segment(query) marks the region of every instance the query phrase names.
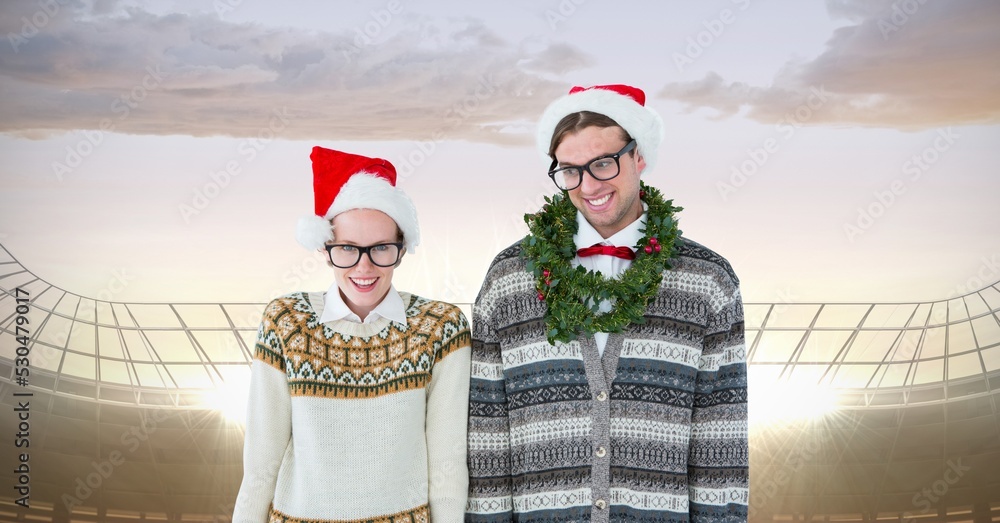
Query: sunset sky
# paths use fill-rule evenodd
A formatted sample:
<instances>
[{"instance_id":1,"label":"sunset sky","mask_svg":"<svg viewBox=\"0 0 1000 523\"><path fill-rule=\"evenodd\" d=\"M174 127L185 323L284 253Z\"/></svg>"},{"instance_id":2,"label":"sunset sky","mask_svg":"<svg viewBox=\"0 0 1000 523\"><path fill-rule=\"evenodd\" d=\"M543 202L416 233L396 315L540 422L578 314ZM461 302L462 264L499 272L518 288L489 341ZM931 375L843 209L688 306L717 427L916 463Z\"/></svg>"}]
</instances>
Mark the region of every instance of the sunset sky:
<instances>
[{"instance_id":1,"label":"sunset sky","mask_svg":"<svg viewBox=\"0 0 1000 523\"><path fill-rule=\"evenodd\" d=\"M316 145L389 159L419 210L423 241L396 272L395 287L458 303L472 303L492 256L527 232L522 219L556 189L545 175L547 162L534 147L534 123L546 105L574 85L625 83L642 88L667 125L658 165L643 177L684 208L679 220L685 235L729 258L742 282L746 302L934 300L971 291L1000 279L1000 12L998 1L838 0L806 2L745 0L612 2L599 0L478 2L401 0L354 2L36 0L0 3L0 181L0 243L39 277L77 294L133 302L263 302L282 292L325 289L333 280L320 255L303 250L293 238L296 220L312 211L310 148Z\"/></svg>"}]
</instances>

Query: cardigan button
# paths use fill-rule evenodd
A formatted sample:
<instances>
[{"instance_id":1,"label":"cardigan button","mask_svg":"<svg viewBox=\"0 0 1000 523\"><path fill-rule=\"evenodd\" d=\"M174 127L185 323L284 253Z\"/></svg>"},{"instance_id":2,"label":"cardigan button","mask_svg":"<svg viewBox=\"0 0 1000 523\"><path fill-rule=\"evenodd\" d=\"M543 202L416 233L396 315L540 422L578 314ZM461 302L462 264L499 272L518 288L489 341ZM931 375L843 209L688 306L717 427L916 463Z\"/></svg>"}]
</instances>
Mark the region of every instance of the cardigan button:
<instances>
[{"instance_id":1,"label":"cardigan button","mask_svg":"<svg viewBox=\"0 0 1000 523\"><path fill-rule=\"evenodd\" d=\"M595 455L600 458L601 458L605 457L606 453L606 449L604 447L600 447L596 450Z\"/></svg>"},{"instance_id":2,"label":"cardigan button","mask_svg":"<svg viewBox=\"0 0 1000 523\"><path fill-rule=\"evenodd\" d=\"M597 501L596 499L595 505L598 509L603 510L607 508L607 503L606 501L602 499L598 499Z\"/></svg>"},{"instance_id":3,"label":"cardigan button","mask_svg":"<svg viewBox=\"0 0 1000 523\"><path fill-rule=\"evenodd\" d=\"M607 395L606 391L601 390L597 395L596 398L597 400L602 402L606 400L607 399Z\"/></svg>"}]
</instances>

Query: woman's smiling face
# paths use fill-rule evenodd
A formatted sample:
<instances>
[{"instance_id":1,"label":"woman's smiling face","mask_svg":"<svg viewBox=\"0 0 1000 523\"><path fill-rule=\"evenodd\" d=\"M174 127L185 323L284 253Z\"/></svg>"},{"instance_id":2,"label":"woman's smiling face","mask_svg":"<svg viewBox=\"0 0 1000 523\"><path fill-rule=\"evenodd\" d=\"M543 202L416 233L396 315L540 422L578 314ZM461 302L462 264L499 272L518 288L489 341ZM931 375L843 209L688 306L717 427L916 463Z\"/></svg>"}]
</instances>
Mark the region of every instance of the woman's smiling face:
<instances>
[{"instance_id":1,"label":"woman's smiling face","mask_svg":"<svg viewBox=\"0 0 1000 523\"><path fill-rule=\"evenodd\" d=\"M363 320L384 298L389 290L395 265L388 267L380 267L372 263L368 254L361 256L357 264L349 268L341 268L334 266L335 277L343 299L350 309ZM337 215L332 219L334 239L333 243L366 247L377 244L398 242L400 233L395 221L383 212L371 209L354 209Z\"/></svg>"}]
</instances>

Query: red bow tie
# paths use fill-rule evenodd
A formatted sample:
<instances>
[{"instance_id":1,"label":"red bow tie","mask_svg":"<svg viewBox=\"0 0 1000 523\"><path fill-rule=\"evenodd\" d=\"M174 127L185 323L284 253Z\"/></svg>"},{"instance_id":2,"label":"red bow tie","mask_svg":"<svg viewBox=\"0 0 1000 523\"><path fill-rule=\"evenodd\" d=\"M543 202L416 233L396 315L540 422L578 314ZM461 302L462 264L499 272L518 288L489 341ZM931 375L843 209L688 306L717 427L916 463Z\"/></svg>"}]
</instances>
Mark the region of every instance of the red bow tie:
<instances>
[{"instance_id":1,"label":"red bow tie","mask_svg":"<svg viewBox=\"0 0 1000 523\"><path fill-rule=\"evenodd\" d=\"M592 245L594 246L579 249L576 254L580 257L585 257L597 255L605 255L612 256L628 260L635 260L636 256L633 250L627 247L618 247L599 244Z\"/></svg>"}]
</instances>

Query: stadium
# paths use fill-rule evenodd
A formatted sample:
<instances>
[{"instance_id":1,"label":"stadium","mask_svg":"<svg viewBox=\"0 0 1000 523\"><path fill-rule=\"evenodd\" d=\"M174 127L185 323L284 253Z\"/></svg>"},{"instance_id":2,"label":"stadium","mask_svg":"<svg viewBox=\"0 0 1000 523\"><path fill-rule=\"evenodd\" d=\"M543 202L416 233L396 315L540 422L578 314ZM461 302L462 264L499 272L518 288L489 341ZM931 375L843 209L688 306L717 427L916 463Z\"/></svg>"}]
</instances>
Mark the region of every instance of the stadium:
<instances>
[{"instance_id":1,"label":"stadium","mask_svg":"<svg viewBox=\"0 0 1000 523\"><path fill-rule=\"evenodd\" d=\"M101 296L85 297L51 285L20 264L8 250L0 248L0 362L3 433L12 449L3 464L11 478L0 494L0 520L50 522L229 522L242 474L243 417L251 351L263 303L120 303ZM745 305L751 400L751 521L772 522L832 521L1000 522L1000 286L999 282L958 295L920 303L749 303ZM22 344L29 360L17 361Z\"/></svg>"}]
</instances>

